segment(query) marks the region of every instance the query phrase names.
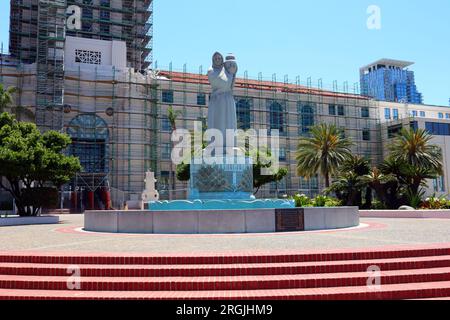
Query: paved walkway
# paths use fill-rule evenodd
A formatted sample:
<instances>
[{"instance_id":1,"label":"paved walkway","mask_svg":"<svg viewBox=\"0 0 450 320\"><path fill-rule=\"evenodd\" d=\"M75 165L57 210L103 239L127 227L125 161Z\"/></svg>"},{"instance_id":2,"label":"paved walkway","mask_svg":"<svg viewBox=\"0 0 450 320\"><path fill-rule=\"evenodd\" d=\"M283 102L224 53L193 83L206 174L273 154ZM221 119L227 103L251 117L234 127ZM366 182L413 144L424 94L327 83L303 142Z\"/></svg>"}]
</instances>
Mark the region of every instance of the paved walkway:
<instances>
[{"instance_id":1,"label":"paved walkway","mask_svg":"<svg viewBox=\"0 0 450 320\"><path fill-rule=\"evenodd\" d=\"M450 243L450 220L426 219L377 219L361 218L362 227L353 229L322 232L232 235L136 235L91 233L80 231L83 224L83 215L63 215L59 225L49 225L6 227L0 227L0 252L10 251L65 252L143 253L153 254L206 253L259 252L300 251L389 247L402 245L411 246L426 244Z\"/></svg>"}]
</instances>

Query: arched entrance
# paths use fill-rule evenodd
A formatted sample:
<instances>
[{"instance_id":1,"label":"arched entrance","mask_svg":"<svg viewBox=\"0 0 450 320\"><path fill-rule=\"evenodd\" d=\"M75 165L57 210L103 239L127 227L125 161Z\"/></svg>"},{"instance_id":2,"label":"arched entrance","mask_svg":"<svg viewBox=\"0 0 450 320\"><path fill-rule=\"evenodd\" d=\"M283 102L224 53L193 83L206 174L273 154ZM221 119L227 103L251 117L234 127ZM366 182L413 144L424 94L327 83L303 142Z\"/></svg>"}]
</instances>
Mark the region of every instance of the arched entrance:
<instances>
[{"instance_id":1,"label":"arched entrance","mask_svg":"<svg viewBox=\"0 0 450 320\"><path fill-rule=\"evenodd\" d=\"M79 211L86 209L105 209L109 208L109 184L107 179L109 171L108 147L109 141L109 133L108 126L105 120L94 114L81 114L72 119L67 128L67 134L72 138L72 143L69 148L69 153L79 158L83 170L72 180L72 189L75 193L75 200L72 198L72 206L76 206Z\"/></svg>"}]
</instances>

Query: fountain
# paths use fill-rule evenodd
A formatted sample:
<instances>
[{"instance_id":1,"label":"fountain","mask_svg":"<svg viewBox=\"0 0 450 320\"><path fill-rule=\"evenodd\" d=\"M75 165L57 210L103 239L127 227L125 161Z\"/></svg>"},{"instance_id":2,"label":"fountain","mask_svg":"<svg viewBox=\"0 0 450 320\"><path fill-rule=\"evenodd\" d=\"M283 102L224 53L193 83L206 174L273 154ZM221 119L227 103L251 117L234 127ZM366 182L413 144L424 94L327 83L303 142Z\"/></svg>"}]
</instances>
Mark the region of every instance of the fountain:
<instances>
[{"instance_id":1,"label":"fountain","mask_svg":"<svg viewBox=\"0 0 450 320\"><path fill-rule=\"evenodd\" d=\"M147 173L145 190L142 195L146 210L132 211L90 211L85 213L85 231L118 233L191 234L246 233L263 233L331 229L353 227L359 225L359 212L357 207L323 208L296 208L294 200L282 199L256 199L253 195L253 159L236 146L236 107L233 95L233 89L238 66L233 55L227 56L225 62L220 52L213 55L213 65L207 73L212 88L212 92L208 109L208 131L212 131L210 145L206 149L189 156L190 166L190 176L188 196L187 200L158 201L159 195L155 188L154 173ZM188 149L191 150L191 143L189 138ZM231 131L232 135L226 135Z\"/></svg>"}]
</instances>

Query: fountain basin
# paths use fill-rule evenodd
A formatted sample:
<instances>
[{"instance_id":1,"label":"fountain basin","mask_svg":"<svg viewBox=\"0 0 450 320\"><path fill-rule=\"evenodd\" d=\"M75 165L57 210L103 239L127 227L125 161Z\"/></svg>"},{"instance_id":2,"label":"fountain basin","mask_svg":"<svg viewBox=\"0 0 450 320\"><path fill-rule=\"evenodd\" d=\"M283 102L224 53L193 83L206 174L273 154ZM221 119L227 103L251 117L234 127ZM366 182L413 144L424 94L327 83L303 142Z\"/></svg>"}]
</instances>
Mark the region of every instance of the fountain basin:
<instances>
[{"instance_id":1,"label":"fountain basin","mask_svg":"<svg viewBox=\"0 0 450 320\"><path fill-rule=\"evenodd\" d=\"M85 231L115 233L160 234L218 234L263 233L338 229L359 226L359 211L357 207L339 207L337 208L304 208L270 209L234 210L201 210L167 211L86 211L84 227Z\"/></svg>"},{"instance_id":2,"label":"fountain basin","mask_svg":"<svg viewBox=\"0 0 450 320\"><path fill-rule=\"evenodd\" d=\"M172 211L213 210L242 210L265 209L282 209L295 208L295 200L273 199L257 199L253 200L245 199L247 200L239 199L228 199L226 200L184 200L162 201L153 201L149 202L149 211Z\"/></svg>"}]
</instances>

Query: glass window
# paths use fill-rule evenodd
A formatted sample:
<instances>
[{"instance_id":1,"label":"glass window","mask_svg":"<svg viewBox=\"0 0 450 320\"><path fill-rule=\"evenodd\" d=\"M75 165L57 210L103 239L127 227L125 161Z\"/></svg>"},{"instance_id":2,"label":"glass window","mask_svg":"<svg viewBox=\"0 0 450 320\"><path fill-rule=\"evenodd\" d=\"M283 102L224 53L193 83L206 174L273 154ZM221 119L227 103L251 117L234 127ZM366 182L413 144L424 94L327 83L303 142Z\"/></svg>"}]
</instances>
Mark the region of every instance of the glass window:
<instances>
[{"instance_id":1,"label":"glass window","mask_svg":"<svg viewBox=\"0 0 450 320\"><path fill-rule=\"evenodd\" d=\"M286 149L282 147L281 149L280 147L279 154L279 160L282 161L286 161L287 157L286 159Z\"/></svg>"},{"instance_id":2,"label":"glass window","mask_svg":"<svg viewBox=\"0 0 450 320\"><path fill-rule=\"evenodd\" d=\"M385 120L386 118L387 120L391 119L391 110L390 108L385 108L384 111Z\"/></svg>"},{"instance_id":3,"label":"glass window","mask_svg":"<svg viewBox=\"0 0 450 320\"><path fill-rule=\"evenodd\" d=\"M368 129L364 129L362 133L363 141L370 141L370 130Z\"/></svg>"},{"instance_id":4,"label":"glass window","mask_svg":"<svg viewBox=\"0 0 450 320\"><path fill-rule=\"evenodd\" d=\"M299 108L298 109L300 121L299 133L301 134L303 133L307 133L310 131L310 127L314 126L314 109L312 106L308 105L304 105L303 106L301 102L298 103Z\"/></svg>"},{"instance_id":5,"label":"glass window","mask_svg":"<svg viewBox=\"0 0 450 320\"><path fill-rule=\"evenodd\" d=\"M445 117L446 119L450 119L450 113L446 113Z\"/></svg>"},{"instance_id":6,"label":"glass window","mask_svg":"<svg viewBox=\"0 0 450 320\"><path fill-rule=\"evenodd\" d=\"M162 131L166 132L170 132L172 130L170 122L167 116L165 116L161 119L162 125L161 124Z\"/></svg>"},{"instance_id":7,"label":"glass window","mask_svg":"<svg viewBox=\"0 0 450 320\"><path fill-rule=\"evenodd\" d=\"M236 106L237 120L237 125L238 129L246 130L250 129L251 123L251 112L252 100L247 98L242 98L237 100Z\"/></svg>"},{"instance_id":8,"label":"glass window","mask_svg":"<svg viewBox=\"0 0 450 320\"><path fill-rule=\"evenodd\" d=\"M269 117L270 129L273 130L279 130L279 133L282 134L286 131L284 127L285 123L284 114L284 109L281 103L276 101L272 101L270 102L269 103Z\"/></svg>"},{"instance_id":9,"label":"glass window","mask_svg":"<svg viewBox=\"0 0 450 320\"><path fill-rule=\"evenodd\" d=\"M369 108L367 107L362 107L361 110L361 117L365 118L369 118Z\"/></svg>"},{"instance_id":10,"label":"glass window","mask_svg":"<svg viewBox=\"0 0 450 320\"><path fill-rule=\"evenodd\" d=\"M425 111L420 111L420 117L425 117L426 115Z\"/></svg>"},{"instance_id":11,"label":"glass window","mask_svg":"<svg viewBox=\"0 0 450 320\"><path fill-rule=\"evenodd\" d=\"M411 112L411 116L413 117L417 117L418 114L416 110L412 110Z\"/></svg>"},{"instance_id":12,"label":"glass window","mask_svg":"<svg viewBox=\"0 0 450 320\"><path fill-rule=\"evenodd\" d=\"M399 119L399 113L398 109L393 109L393 119L395 120Z\"/></svg>"},{"instance_id":13,"label":"glass window","mask_svg":"<svg viewBox=\"0 0 450 320\"><path fill-rule=\"evenodd\" d=\"M334 115L332 116L336 115L336 106L331 104L329 106L329 115Z\"/></svg>"},{"instance_id":14,"label":"glass window","mask_svg":"<svg viewBox=\"0 0 450 320\"><path fill-rule=\"evenodd\" d=\"M110 26L107 24L100 24L100 33L104 33L109 34L110 32Z\"/></svg>"},{"instance_id":15,"label":"glass window","mask_svg":"<svg viewBox=\"0 0 450 320\"><path fill-rule=\"evenodd\" d=\"M162 102L167 103L173 103L174 101L174 94L172 90L163 90L162 93Z\"/></svg>"},{"instance_id":16,"label":"glass window","mask_svg":"<svg viewBox=\"0 0 450 320\"><path fill-rule=\"evenodd\" d=\"M388 127L388 138L394 138L401 130L403 126L400 124L401 125L397 125Z\"/></svg>"},{"instance_id":17,"label":"glass window","mask_svg":"<svg viewBox=\"0 0 450 320\"><path fill-rule=\"evenodd\" d=\"M444 114L440 112L439 114L438 112L438 117L439 119L443 119L444 118Z\"/></svg>"},{"instance_id":18,"label":"glass window","mask_svg":"<svg viewBox=\"0 0 450 320\"><path fill-rule=\"evenodd\" d=\"M343 105L338 105L338 115L340 116L344 116L345 114L345 110Z\"/></svg>"},{"instance_id":19,"label":"glass window","mask_svg":"<svg viewBox=\"0 0 450 320\"><path fill-rule=\"evenodd\" d=\"M171 145L168 143L163 143L162 145L162 149L161 156L163 160L169 160L171 157Z\"/></svg>"},{"instance_id":20,"label":"glass window","mask_svg":"<svg viewBox=\"0 0 450 320\"><path fill-rule=\"evenodd\" d=\"M103 20L109 20L110 18L110 12L105 10L100 10L100 19Z\"/></svg>"},{"instance_id":21,"label":"glass window","mask_svg":"<svg viewBox=\"0 0 450 320\"><path fill-rule=\"evenodd\" d=\"M434 135L446 136L450 136L450 124L446 123L430 122L425 122L425 129L430 133Z\"/></svg>"},{"instance_id":22,"label":"glass window","mask_svg":"<svg viewBox=\"0 0 450 320\"><path fill-rule=\"evenodd\" d=\"M197 105L206 105L206 95L201 93L197 94Z\"/></svg>"}]
</instances>

